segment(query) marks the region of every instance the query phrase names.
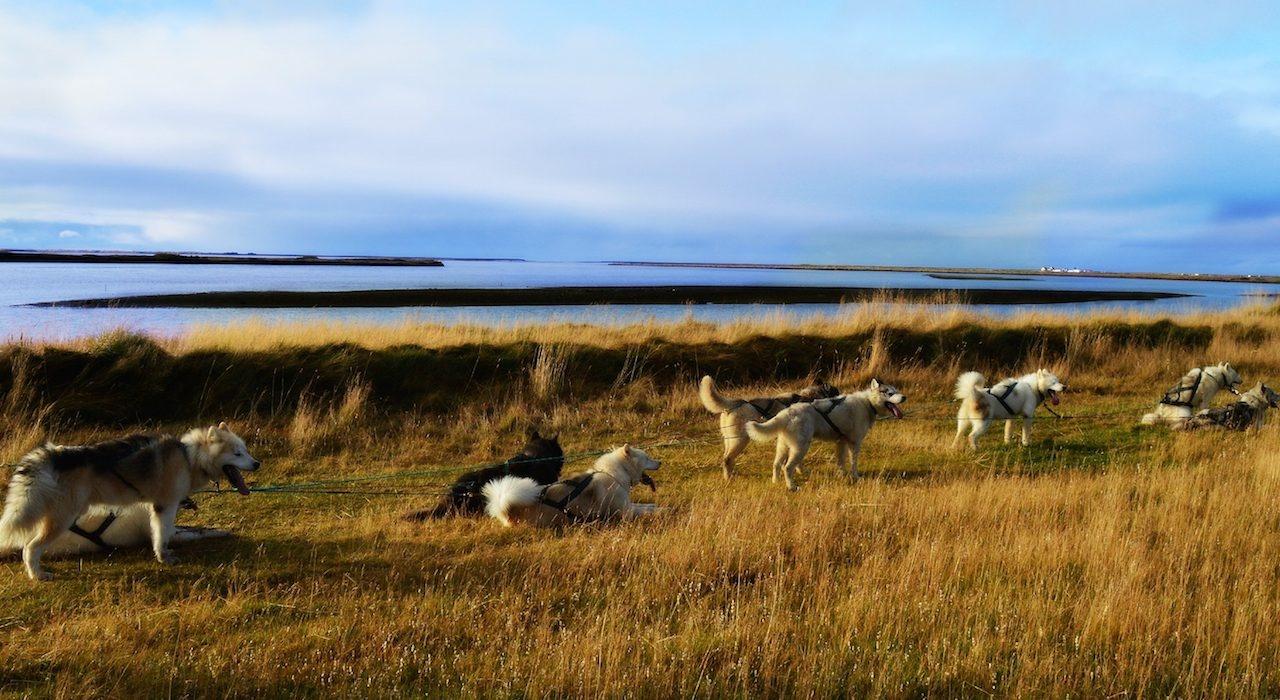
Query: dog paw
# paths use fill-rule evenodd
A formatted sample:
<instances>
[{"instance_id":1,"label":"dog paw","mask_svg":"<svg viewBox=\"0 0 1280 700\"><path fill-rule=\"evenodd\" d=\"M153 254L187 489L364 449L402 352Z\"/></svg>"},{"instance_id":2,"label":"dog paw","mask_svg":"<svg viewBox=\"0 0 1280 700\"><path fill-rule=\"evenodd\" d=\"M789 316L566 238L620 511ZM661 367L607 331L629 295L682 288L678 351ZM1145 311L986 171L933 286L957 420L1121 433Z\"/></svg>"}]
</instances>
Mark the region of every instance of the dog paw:
<instances>
[{"instance_id":1,"label":"dog paw","mask_svg":"<svg viewBox=\"0 0 1280 700\"><path fill-rule=\"evenodd\" d=\"M32 581L49 581L53 579L53 574L47 571L39 571L41 572L29 573L28 574Z\"/></svg>"},{"instance_id":2,"label":"dog paw","mask_svg":"<svg viewBox=\"0 0 1280 700\"><path fill-rule=\"evenodd\" d=\"M158 562L169 565L175 564L179 562L179 558L174 555L172 551L167 550L156 555L156 558Z\"/></svg>"}]
</instances>

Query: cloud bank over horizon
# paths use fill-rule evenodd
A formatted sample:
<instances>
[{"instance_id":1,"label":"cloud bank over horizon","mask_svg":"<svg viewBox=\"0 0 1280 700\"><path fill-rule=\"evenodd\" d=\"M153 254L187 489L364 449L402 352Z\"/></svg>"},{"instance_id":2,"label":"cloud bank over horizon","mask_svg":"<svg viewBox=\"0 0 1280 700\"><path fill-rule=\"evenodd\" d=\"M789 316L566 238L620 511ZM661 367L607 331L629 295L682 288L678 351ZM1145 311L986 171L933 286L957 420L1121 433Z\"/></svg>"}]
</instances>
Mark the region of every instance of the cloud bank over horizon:
<instances>
[{"instance_id":1,"label":"cloud bank over horizon","mask_svg":"<svg viewBox=\"0 0 1280 700\"><path fill-rule=\"evenodd\" d=\"M567 2L550 9L385 2L259 7L252 3L55 3L34 9L0 4L0 247L59 247L595 259L634 259L1036 266L1043 264L1129 270L1277 272L1280 263L1280 37L1265 5L1240 5L1230 13L1190 3L1075 3L1070 10L976 2L961 12L906 5L887 11L868 3L737 8L730 4L648 3L643 10Z\"/></svg>"}]
</instances>

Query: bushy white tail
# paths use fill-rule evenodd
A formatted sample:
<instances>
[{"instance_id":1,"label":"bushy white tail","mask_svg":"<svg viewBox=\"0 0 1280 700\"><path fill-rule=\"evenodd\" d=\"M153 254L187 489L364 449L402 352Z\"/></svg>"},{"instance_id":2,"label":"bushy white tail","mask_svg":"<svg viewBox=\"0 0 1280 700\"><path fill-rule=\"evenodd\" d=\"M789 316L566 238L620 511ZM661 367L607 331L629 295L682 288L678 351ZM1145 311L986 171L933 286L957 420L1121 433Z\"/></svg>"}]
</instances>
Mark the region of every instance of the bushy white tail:
<instances>
[{"instance_id":1,"label":"bushy white tail","mask_svg":"<svg viewBox=\"0 0 1280 700\"><path fill-rule=\"evenodd\" d=\"M23 467L14 475L9 484L3 513L0 517L0 549L7 550L21 548L29 541L33 530L44 513L48 495L57 491L57 484L54 476L49 470L30 467Z\"/></svg>"},{"instance_id":2,"label":"bushy white tail","mask_svg":"<svg viewBox=\"0 0 1280 700\"><path fill-rule=\"evenodd\" d=\"M705 408L711 413L722 413L738 408L739 403L718 393L714 380L711 376L704 376L700 382L699 391L699 396Z\"/></svg>"},{"instance_id":3,"label":"bushy white tail","mask_svg":"<svg viewBox=\"0 0 1280 700\"><path fill-rule=\"evenodd\" d=\"M518 506L529 506L538 502L543 487L532 479L512 476L507 476L487 483L481 490L487 502L486 509L487 514L508 526L512 525L509 515L511 508Z\"/></svg>"},{"instance_id":4,"label":"bushy white tail","mask_svg":"<svg viewBox=\"0 0 1280 700\"><path fill-rule=\"evenodd\" d=\"M772 439L777 433L781 432L784 426L789 420L789 411L784 410L776 416L764 422L750 422L746 423L745 427L747 435L754 441L759 442L766 442Z\"/></svg>"},{"instance_id":5,"label":"bushy white tail","mask_svg":"<svg viewBox=\"0 0 1280 700\"><path fill-rule=\"evenodd\" d=\"M970 371L960 375L956 383L954 393L954 398L962 400L971 399L976 396L976 391L986 387L986 381L984 376L980 372L974 371Z\"/></svg>"}]
</instances>

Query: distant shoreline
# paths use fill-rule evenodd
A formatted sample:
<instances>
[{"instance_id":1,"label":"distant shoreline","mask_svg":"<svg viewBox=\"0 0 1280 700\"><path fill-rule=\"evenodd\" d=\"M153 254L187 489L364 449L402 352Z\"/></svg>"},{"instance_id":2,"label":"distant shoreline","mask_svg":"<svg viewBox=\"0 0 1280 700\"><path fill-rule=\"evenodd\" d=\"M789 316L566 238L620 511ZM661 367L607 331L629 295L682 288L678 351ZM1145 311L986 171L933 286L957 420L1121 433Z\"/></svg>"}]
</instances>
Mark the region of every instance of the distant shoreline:
<instances>
[{"instance_id":1,"label":"distant shoreline","mask_svg":"<svg viewBox=\"0 0 1280 700\"><path fill-rule=\"evenodd\" d=\"M388 289L337 291L228 291L113 297L33 303L28 306L87 308L372 308L407 307L642 305L719 304L773 304L834 303L864 301L886 296L905 301L968 304L1053 304L1110 301L1144 301L1188 297L1193 295L1162 292L1124 291L993 289L944 290L915 288L892 289L857 287L761 286L615 286L611 287L569 287L453 289Z\"/></svg>"},{"instance_id":2,"label":"distant shoreline","mask_svg":"<svg viewBox=\"0 0 1280 700\"><path fill-rule=\"evenodd\" d=\"M247 265L286 266L363 266L386 267L441 267L445 264L439 259L411 257L365 257L297 255L215 254L162 252L144 253L116 252L104 253L52 251L0 250L0 263L27 262L64 263L133 264Z\"/></svg>"},{"instance_id":3,"label":"distant shoreline","mask_svg":"<svg viewBox=\"0 0 1280 700\"><path fill-rule=\"evenodd\" d=\"M929 275L1015 275L1021 277L1105 278L1248 283L1265 284L1280 284L1280 275L1249 275L1139 272L1132 273L1089 271L1072 272L1060 270L1041 271L1036 269L1014 268L975 268L877 265L750 263L718 263L639 261L607 261L608 265L639 267L770 270L873 272L900 272L921 273Z\"/></svg>"}]
</instances>

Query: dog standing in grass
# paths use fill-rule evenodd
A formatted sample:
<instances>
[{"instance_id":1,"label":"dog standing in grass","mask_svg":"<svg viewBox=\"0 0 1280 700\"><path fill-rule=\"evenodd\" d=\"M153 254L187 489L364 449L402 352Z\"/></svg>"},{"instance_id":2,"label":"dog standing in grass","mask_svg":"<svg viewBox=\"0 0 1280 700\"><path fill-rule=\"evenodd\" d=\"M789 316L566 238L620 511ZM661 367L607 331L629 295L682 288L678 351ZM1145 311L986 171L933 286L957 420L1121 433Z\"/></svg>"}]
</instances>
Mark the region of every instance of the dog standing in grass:
<instances>
[{"instance_id":1,"label":"dog standing in grass","mask_svg":"<svg viewBox=\"0 0 1280 700\"><path fill-rule=\"evenodd\" d=\"M660 463L638 448L625 445L600 457L587 472L547 485L542 485L529 478L509 476L488 483L483 489L488 514L509 527L520 522L543 527L561 526L570 522L628 519L650 514L657 510L656 505L632 503L630 496L631 487L642 483L656 488L648 473L659 469Z\"/></svg>"},{"instance_id":2,"label":"dog standing in grass","mask_svg":"<svg viewBox=\"0 0 1280 700\"><path fill-rule=\"evenodd\" d=\"M1185 374L1179 382L1167 392L1157 405L1154 411L1143 416L1140 424L1147 425L1166 424L1177 429L1193 416L1210 407L1212 401L1218 392L1225 389L1235 394L1239 393L1236 387L1242 383L1242 379L1237 371L1227 361L1216 365L1193 368Z\"/></svg>"},{"instance_id":3,"label":"dog standing in grass","mask_svg":"<svg viewBox=\"0 0 1280 700\"><path fill-rule=\"evenodd\" d=\"M896 389L873 378L868 389L860 392L791 405L766 422L748 422L746 431L751 440L762 442L777 439L772 479L776 484L781 471L789 489L793 491L798 488L794 478L815 439L835 442L837 462L842 471L847 470L852 478L859 477L858 460L863 441L879 416L890 416L901 419L903 415L900 406L907 398Z\"/></svg>"},{"instance_id":4,"label":"dog standing in grass","mask_svg":"<svg viewBox=\"0 0 1280 700\"><path fill-rule=\"evenodd\" d=\"M148 514L150 542L156 559L166 564L177 561L168 547L174 535L177 511L194 490L223 477L243 496L250 493L241 473L257 470L261 464L250 455L244 442L223 424L205 429L193 429L179 438L139 435L82 446L44 445L22 458L10 481L0 525L0 548L20 548L28 577L45 581L52 576L41 567L41 556L61 538L69 537L79 517L92 508L95 520L104 509L125 509L129 517L124 526L140 517L138 507Z\"/></svg>"},{"instance_id":5,"label":"dog standing in grass","mask_svg":"<svg viewBox=\"0 0 1280 700\"><path fill-rule=\"evenodd\" d=\"M1011 441L1015 418L1022 421L1021 444L1028 447L1034 414L1039 405L1047 400L1054 405L1059 404L1059 396L1066 388L1054 373L1041 369L1017 378L1007 379L990 388L986 387L985 377L979 372L967 372L958 377L953 395L962 402L957 415L957 430L951 447L957 447L968 428L968 442L971 449L977 450L977 439L986 432L993 420L1005 419L1004 443Z\"/></svg>"},{"instance_id":6,"label":"dog standing in grass","mask_svg":"<svg viewBox=\"0 0 1280 700\"><path fill-rule=\"evenodd\" d=\"M746 427L749 422L769 420L791 405L840 395L839 389L825 382L820 381L793 393L747 399L736 399L725 397L718 392L713 377L703 376L699 388L699 397L705 408L711 413L719 414L720 428L724 443L724 454L722 459L723 473L726 480L732 477L736 458L746 449L750 442Z\"/></svg>"}]
</instances>

